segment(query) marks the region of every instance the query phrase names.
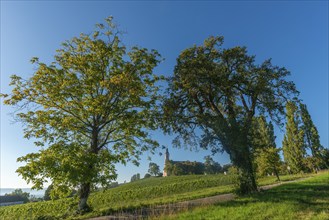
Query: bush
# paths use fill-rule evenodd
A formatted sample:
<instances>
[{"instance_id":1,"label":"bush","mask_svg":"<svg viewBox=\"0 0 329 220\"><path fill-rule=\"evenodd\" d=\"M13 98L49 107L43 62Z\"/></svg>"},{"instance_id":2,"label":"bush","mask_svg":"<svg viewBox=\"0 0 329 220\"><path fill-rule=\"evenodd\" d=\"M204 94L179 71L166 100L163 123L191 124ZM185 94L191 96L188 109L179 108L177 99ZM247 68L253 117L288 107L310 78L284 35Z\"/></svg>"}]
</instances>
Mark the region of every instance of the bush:
<instances>
[{"instance_id":1,"label":"bush","mask_svg":"<svg viewBox=\"0 0 329 220\"><path fill-rule=\"evenodd\" d=\"M151 174L147 173L144 175L144 179L152 177L151 176Z\"/></svg>"}]
</instances>

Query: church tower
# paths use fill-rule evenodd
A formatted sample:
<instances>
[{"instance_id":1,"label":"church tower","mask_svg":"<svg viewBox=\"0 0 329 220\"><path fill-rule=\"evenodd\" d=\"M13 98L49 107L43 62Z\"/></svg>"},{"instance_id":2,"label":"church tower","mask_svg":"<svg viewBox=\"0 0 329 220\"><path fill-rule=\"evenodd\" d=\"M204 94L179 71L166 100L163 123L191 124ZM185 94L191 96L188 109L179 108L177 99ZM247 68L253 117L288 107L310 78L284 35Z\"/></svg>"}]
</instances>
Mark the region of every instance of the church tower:
<instances>
[{"instance_id":1,"label":"church tower","mask_svg":"<svg viewBox=\"0 0 329 220\"><path fill-rule=\"evenodd\" d=\"M166 148L165 157L164 166L163 173L163 177L169 176L168 175L168 174L166 170L166 166L169 162L169 158L170 154L169 153L168 148Z\"/></svg>"},{"instance_id":2,"label":"church tower","mask_svg":"<svg viewBox=\"0 0 329 220\"><path fill-rule=\"evenodd\" d=\"M169 153L168 148L166 148L165 157L165 163L169 161L169 155L170 157Z\"/></svg>"}]
</instances>

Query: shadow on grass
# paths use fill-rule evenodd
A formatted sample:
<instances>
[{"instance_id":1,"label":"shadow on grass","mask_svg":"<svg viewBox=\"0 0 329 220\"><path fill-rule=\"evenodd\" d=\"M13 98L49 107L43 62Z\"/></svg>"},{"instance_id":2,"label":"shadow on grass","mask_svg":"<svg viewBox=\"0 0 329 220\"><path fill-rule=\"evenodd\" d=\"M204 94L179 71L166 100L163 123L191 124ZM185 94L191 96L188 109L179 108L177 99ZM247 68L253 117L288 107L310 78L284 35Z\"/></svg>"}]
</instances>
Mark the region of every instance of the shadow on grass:
<instances>
[{"instance_id":1,"label":"shadow on grass","mask_svg":"<svg viewBox=\"0 0 329 220\"><path fill-rule=\"evenodd\" d=\"M297 211L301 211L310 210L315 213L318 214L322 212L329 212L329 177L328 179L324 179L320 182L308 182L308 181L296 183L291 183L286 185L282 185L269 190L263 191L253 195L249 196L240 197L240 198L229 202L216 204L217 207L238 207L250 204L250 205L262 202L265 203L288 203L293 204Z\"/></svg>"}]
</instances>

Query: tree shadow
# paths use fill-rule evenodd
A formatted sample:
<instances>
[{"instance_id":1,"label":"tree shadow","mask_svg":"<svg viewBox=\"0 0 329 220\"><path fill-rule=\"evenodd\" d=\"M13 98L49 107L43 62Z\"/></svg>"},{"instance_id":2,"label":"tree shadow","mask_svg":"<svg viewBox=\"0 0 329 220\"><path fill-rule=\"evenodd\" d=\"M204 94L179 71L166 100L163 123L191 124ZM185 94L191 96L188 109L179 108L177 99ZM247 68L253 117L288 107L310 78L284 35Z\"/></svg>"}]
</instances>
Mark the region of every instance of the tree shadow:
<instances>
[{"instance_id":1,"label":"tree shadow","mask_svg":"<svg viewBox=\"0 0 329 220\"><path fill-rule=\"evenodd\" d=\"M316 214L320 213L324 211L328 211L329 203L329 181L327 182L319 182L315 183L309 182L305 182L291 183L279 186L247 196L242 196L237 199L231 201L218 203L213 206L220 208L237 208L245 206L249 204L266 203L284 203L286 202L293 203L294 207L294 211L305 211L306 209L311 210ZM102 216L111 215L111 219L118 219L126 217L130 219L155 219L159 216L165 216L190 211L196 208L197 206L192 204L180 205L173 203L174 204L169 204L150 206L142 206L138 208L134 207L129 207L119 210L106 209L99 213Z\"/></svg>"},{"instance_id":2,"label":"tree shadow","mask_svg":"<svg viewBox=\"0 0 329 220\"><path fill-rule=\"evenodd\" d=\"M224 203L219 203L215 205L218 207L238 207L250 204L262 202L265 203L284 203L286 202L294 204L296 211L305 211L306 209L311 210L316 214L323 212L327 212L329 209L329 179L328 182L313 183L309 182L301 183L303 182L295 183L291 183L286 185L282 185L274 188L247 196L242 196L235 200Z\"/></svg>"}]
</instances>

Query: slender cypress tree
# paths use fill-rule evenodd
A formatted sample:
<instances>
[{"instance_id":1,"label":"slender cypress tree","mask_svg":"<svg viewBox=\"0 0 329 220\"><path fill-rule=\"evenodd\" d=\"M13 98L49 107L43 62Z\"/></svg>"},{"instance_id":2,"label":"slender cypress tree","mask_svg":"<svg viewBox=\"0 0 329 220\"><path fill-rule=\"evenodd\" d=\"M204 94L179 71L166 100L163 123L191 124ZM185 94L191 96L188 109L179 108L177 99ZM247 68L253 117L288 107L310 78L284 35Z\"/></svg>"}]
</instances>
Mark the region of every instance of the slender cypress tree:
<instances>
[{"instance_id":1,"label":"slender cypress tree","mask_svg":"<svg viewBox=\"0 0 329 220\"><path fill-rule=\"evenodd\" d=\"M298 112L298 108L294 102L288 102L286 106L286 115L287 119L286 126L286 133L284 137L283 144L283 152L285 161L290 168L290 172L297 173L303 171L304 167L303 160L306 153L305 149L304 138L304 131L300 127L300 118Z\"/></svg>"},{"instance_id":2,"label":"slender cypress tree","mask_svg":"<svg viewBox=\"0 0 329 220\"><path fill-rule=\"evenodd\" d=\"M255 124L256 130L255 134L254 132L255 138L254 136L254 141L257 146L257 148L276 147L274 131L274 129L273 125L270 121L268 124L264 116L259 116L261 117L257 117L255 121L256 125Z\"/></svg>"},{"instance_id":3,"label":"slender cypress tree","mask_svg":"<svg viewBox=\"0 0 329 220\"><path fill-rule=\"evenodd\" d=\"M306 148L310 149L313 159L314 170L316 170L320 168L324 163L323 158L321 154L322 148L323 148L320 143L320 138L317 129L314 124L309 113L305 104L300 104L301 116L303 123L302 130L303 128L304 133L304 137Z\"/></svg>"},{"instance_id":4,"label":"slender cypress tree","mask_svg":"<svg viewBox=\"0 0 329 220\"><path fill-rule=\"evenodd\" d=\"M256 149L255 154L255 161L258 173L261 175L265 175L270 173L274 173L279 181L280 180L279 175L279 168L281 163L279 153L280 149L276 148L274 129L272 122L267 123L265 117L261 116L256 119L254 125L255 123L255 128L253 134L254 134L253 141Z\"/></svg>"}]
</instances>

